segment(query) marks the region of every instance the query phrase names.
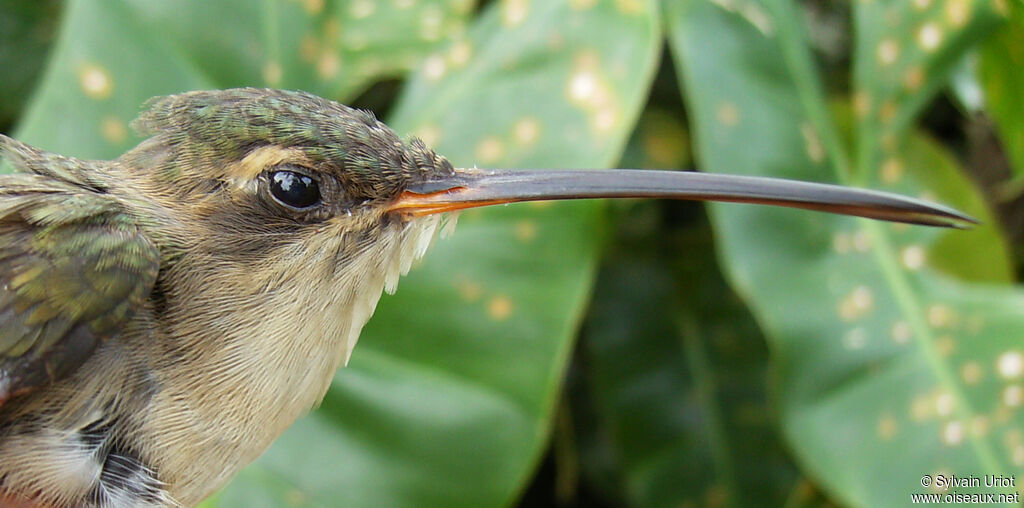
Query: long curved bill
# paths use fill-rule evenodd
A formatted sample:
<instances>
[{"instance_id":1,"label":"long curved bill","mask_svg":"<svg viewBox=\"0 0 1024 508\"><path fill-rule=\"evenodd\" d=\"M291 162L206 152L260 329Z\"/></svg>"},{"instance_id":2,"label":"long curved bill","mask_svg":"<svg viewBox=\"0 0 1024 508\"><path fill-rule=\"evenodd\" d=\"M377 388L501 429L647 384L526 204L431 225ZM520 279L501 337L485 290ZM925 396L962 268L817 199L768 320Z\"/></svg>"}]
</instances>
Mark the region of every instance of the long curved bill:
<instances>
[{"instance_id":1,"label":"long curved bill","mask_svg":"<svg viewBox=\"0 0 1024 508\"><path fill-rule=\"evenodd\" d=\"M922 225L963 228L978 221L949 207L891 193L816 183L771 178L677 171L633 170L519 170L457 169L453 176L429 181L410 187L390 207L389 211L413 217L484 206L526 201L603 198L648 198L719 201L776 205Z\"/></svg>"}]
</instances>

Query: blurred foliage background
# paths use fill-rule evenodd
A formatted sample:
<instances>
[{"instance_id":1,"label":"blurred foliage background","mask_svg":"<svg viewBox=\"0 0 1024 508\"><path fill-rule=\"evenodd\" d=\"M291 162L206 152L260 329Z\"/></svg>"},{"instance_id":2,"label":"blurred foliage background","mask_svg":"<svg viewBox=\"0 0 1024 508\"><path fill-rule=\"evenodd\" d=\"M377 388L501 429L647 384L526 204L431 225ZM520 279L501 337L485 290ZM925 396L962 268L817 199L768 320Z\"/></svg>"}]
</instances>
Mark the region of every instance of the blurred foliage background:
<instances>
[{"instance_id":1,"label":"blurred foliage background","mask_svg":"<svg viewBox=\"0 0 1024 508\"><path fill-rule=\"evenodd\" d=\"M939 231L764 207L657 202L575 203L515 206L464 213L454 238L443 240L382 304L320 409L299 423L206 506L677 506L802 505L901 506L916 492L945 492L921 487L921 475L1019 475L1024 469L1024 293L1018 285L1024 228L1024 7L1016 0L713 0L262 0L42 0L2 0L0 6L0 129L47 149L80 157L113 158L138 142L128 124L148 97L193 89L256 86L302 89L374 111L401 133L419 136L461 166L691 168L714 172L769 175L880 188L947 202L984 220L972 231ZM1015 489L980 488L959 492L1008 493Z\"/></svg>"}]
</instances>

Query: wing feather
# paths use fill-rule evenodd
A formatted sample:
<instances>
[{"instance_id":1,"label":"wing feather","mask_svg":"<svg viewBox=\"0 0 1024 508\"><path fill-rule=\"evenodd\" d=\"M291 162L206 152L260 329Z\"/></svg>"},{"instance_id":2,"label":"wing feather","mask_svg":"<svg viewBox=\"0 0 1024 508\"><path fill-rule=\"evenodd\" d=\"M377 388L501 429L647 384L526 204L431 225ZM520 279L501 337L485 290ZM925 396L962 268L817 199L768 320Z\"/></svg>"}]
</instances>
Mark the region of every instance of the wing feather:
<instances>
[{"instance_id":1,"label":"wing feather","mask_svg":"<svg viewBox=\"0 0 1024 508\"><path fill-rule=\"evenodd\" d=\"M45 175L15 174L0 176L0 405L10 397L23 394L67 375L84 362L100 342L116 335L125 322L143 305L155 282L159 269L159 252L117 200L93 187L84 187Z\"/></svg>"}]
</instances>

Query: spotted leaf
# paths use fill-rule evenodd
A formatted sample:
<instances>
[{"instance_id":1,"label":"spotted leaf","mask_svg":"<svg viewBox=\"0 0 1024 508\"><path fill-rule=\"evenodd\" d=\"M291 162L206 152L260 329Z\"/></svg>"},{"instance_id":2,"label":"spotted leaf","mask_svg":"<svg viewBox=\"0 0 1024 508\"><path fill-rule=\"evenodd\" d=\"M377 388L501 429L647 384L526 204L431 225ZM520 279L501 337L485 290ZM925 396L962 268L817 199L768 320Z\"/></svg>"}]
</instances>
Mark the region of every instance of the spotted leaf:
<instances>
[{"instance_id":1,"label":"spotted leaf","mask_svg":"<svg viewBox=\"0 0 1024 508\"><path fill-rule=\"evenodd\" d=\"M462 32L475 0L397 0L388 3L365 0L338 2L319 0L270 0L263 2L190 0L175 2L144 0L69 0L51 62L38 94L22 120L19 138L62 153L91 158L113 158L138 142L128 125L149 97L199 89L257 86L306 90L332 99L349 100L375 80L400 74L415 65L434 45Z\"/></svg>"},{"instance_id":2,"label":"spotted leaf","mask_svg":"<svg viewBox=\"0 0 1024 508\"><path fill-rule=\"evenodd\" d=\"M947 232L888 225L864 220L715 204L711 209L723 263L734 286L748 302L769 339L775 362L774 380L784 433L807 472L841 502L856 506L904 506L912 493L933 492L922 486L922 475L1017 474L1024 468L1024 442L1021 435L1021 332L1024 292L1007 284L1008 270L973 275L950 265L993 262L1004 265L1007 255L976 251L1005 249L991 231ZM973 214L989 217L977 197L953 197L976 192L963 182L955 189L933 186L925 162L956 166L942 150L907 134L919 110L947 80L953 63L999 19L988 2L856 2L853 77L854 137L846 144L824 98L794 3L781 1L712 3L678 0L670 3L671 45L680 70L703 169L861 184L936 197L940 192ZM960 249L957 259L938 260L950 234L976 241L975 249ZM1013 494L1013 488L960 489L965 493ZM1003 285L981 285L970 280L1001 280Z\"/></svg>"},{"instance_id":3,"label":"spotted leaf","mask_svg":"<svg viewBox=\"0 0 1024 508\"><path fill-rule=\"evenodd\" d=\"M1017 187L1024 182L1024 96L1020 93L1024 88L1024 77L1019 72L1011 71L1024 67L1024 6L1017 2L1008 2L1011 15L1009 22L998 30L984 45L980 53L978 76L984 90L985 110L993 119L1003 146L1007 153Z\"/></svg>"}]
</instances>

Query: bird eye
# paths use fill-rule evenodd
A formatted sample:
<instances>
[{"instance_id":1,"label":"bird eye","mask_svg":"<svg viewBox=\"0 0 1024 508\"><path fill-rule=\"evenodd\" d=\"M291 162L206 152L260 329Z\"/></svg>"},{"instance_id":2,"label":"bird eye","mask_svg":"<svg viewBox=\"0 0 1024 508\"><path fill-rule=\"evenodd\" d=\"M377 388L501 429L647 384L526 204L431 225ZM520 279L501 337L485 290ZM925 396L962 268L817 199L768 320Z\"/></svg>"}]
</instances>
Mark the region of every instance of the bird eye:
<instances>
[{"instance_id":1,"label":"bird eye","mask_svg":"<svg viewBox=\"0 0 1024 508\"><path fill-rule=\"evenodd\" d=\"M321 196L317 181L311 177L291 171L275 171L270 176L270 190L275 200L289 207L301 209L312 207L320 202Z\"/></svg>"}]
</instances>

